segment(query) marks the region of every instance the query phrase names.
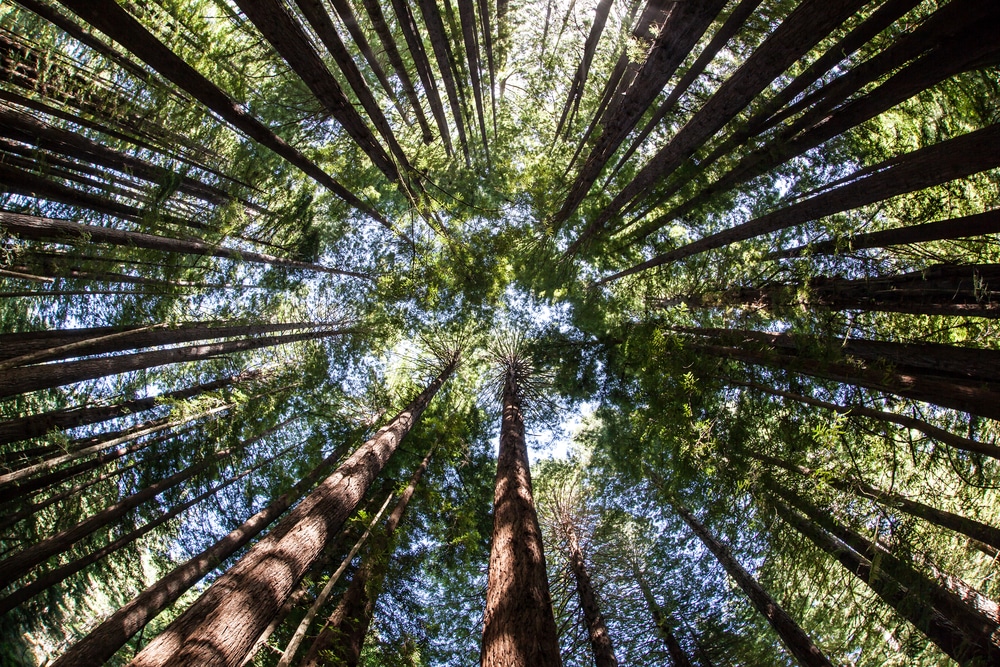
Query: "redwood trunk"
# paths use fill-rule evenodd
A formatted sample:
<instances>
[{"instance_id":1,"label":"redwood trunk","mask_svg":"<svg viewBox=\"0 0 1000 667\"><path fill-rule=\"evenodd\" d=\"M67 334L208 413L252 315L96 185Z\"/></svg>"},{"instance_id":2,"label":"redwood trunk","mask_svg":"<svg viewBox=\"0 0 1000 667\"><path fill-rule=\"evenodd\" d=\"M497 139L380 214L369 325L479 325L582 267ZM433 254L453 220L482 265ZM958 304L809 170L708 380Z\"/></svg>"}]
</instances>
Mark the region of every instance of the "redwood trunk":
<instances>
[{"instance_id":1,"label":"redwood trunk","mask_svg":"<svg viewBox=\"0 0 1000 667\"><path fill-rule=\"evenodd\" d=\"M693 664L674 633L669 620L656 600L646 581L637 567L633 563L633 572L653 619L672 661L674 667L693 667Z\"/></svg>"},{"instance_id":2,"label":"redwood trunk","mask_svg":"<svg viewBox=\"0 0 1000 667\"><path fill-rule=\"evenodd\" d=\"M791 617L733 557L727 548L714 537L686 508L675 502L671 502L674 508L705 545L715 556L721 565L750 599L755 608L764 616L780 637L789 651L801 665L811 667L832 667L832 664L797 623Z\"/></svg>"},{"instance_id":3,"label":"redwood trunk","mask_svg":"<svg viewBox=\"0 0 1000 667\"><path fill-rule=\"evenodd\" d=\"M617 667L619 663L614 653L609 633L598 603L597 598L589 572L586 565L583 549L580 544L572 518L564 508L560 513L560 524L566 539L569 563L575 579L577 593L579 597L596 667Z\"/></svg>"},{"instance_id":4,"label":"redwood trunk","mask_svg":"<svg viewBox=\"0 0 1000 667\"><path fill-rule=\"evenodd\" d=\"M238 666L271 619L279 610L304 574L335 535L437 391L454 369L458 359L452 359L439 376L401 413L360 448L235 565L215 581L203 595L130 663L134 667L198 665L202 667Z\"/></svg>"},{"instance_id":5,"label":"redwood trunk","mask_svg":"<svg viewBox=\"0 0 1000 667\"><path fill-rule=\"evenodd\" d=\"M51 667L99 667L112 657L129 639L164 609L172 604L192 586L261 532L309 490L342 455L342 448L338 448L290 489L225 536L151 585L78 642L54 663Z\"/></svg>"},{"instance_id":6,"label":"redwood trunk","mask_svg":"<svg viewBox=\"0 0 1000 667\"><path fill-rule=\"evenodd\" d=\"M534 504L521 405L520 391L512 370L508 370L503 393L503 411L494 503L494 524L492 537L481 656L481 667L532 667L561 666L561 659L548 583L540 529Z\"/></svg>"},{"instance_id":7,"label":"redwood trunk","mask_svg":"<svg viewBox=\"0 0 1000 667\"><path fill-rule=\"evenodd\" d=\"M360 663L363 643L374 614L375 605L387 571L388 559L391 554L387 552L394 534L430 460L433 448L414 472L410 481L387 520L381 544L373 540L368 549L368 556L354 575L350 585L325 626L313 642L299 667L321 667L329 661L320 658L320 652L335 651L335 663L355 667Z\"/></svg>"}]
</instances>

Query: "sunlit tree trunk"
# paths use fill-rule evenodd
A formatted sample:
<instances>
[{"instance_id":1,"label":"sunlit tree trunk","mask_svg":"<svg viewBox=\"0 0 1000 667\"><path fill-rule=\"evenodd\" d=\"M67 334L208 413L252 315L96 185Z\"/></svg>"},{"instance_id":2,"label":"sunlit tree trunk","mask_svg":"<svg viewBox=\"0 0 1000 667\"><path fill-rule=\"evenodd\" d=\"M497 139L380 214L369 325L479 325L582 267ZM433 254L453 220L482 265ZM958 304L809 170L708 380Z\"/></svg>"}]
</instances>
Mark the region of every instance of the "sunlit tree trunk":
<instances>
[{"instance_id":1,"label":"sunlit tree trunk","mask_svg":"<svg viewBox=\"0 0 1000 667\"><path fill-rule=\"evenodd\" d=\"M402 412L361 447L236 564L216 580L208 590L130 663L135 667L199 665L205 667L220 665L237 667L328 542L334 537L440 387L451 374L457 363L457 356L449 360L441 374Z\"/></svg>"},{"instance_id":2,"label":"sunlit tree trunk","mask_svg":"<svg viewBox=\"0 0 1000 667\"><path fill-rule=\"evenodd\" d=\"M335 664L355 667L359 664L364 640L374 615L375 605L388 569L389 550L395 532L430 460L433 448L414 472L409 483L386 522L381 539L373 539L368 550L368 556L353 576L350 584L325 626L313 642L299 667L321 667L329 662L320 657L321 652L333 651Z\"/></svg>"},{"instance_id":3,"label":"sunlit tree trunk","mask_svg":"<svg viewBox=\"0 0 1000 667\"><path fill-rule=\"evenodd\" d=\"M503 391L503 410L494 502L494 520L485 611L481 659L481 667L541 667L562 665L549 589L540 530L534 503L521 407L522 398L514 370L507 368Z\"/></svg>"}]
</instances>

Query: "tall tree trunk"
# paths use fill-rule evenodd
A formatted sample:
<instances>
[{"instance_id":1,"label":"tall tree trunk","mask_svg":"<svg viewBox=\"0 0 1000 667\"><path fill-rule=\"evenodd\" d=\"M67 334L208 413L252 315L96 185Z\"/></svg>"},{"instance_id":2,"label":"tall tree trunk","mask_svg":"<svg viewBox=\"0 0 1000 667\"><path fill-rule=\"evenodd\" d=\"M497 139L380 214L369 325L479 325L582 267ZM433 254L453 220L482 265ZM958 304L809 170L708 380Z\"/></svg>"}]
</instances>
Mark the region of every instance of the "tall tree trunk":
<instances>
[{"instance_id":1,"label":"tall tree trunk","mask_svg":"<svg viewBox=\"0 0 1000 667\"><path fill-rule=\"evenodd\" d=\"M371 278L367 274L327 267L314 263L304 262L258 253L228 248L193 239L181 239L94 225L88 225L64 220L0 211L0 227L8 234L14 234L22 239L43 240L82 246L91 243L101 243L118 246L142 248L189 255L209 256L284 267L364 278Z\"/></svg>"},{"instance_id":2,"label":"tall tree trunk","mask_svg":"<svg viewBox=\"0 0 1000 667\"><path fill-rule=\"evenodd\" d=\"M560 507L559 512L559 522L566 541L569 564L573 573L588 635L596 667L617 667L619 663L614 653L609 633L599 606L591 578L587 568L584 553L579 541L572 517L566 507Z\"/></svg>"},{"instance_id":3,"label":"tall tree trunk","mask_svg":"<svg viewBox=\"0 0 1000 667\"><path fill-rule=\"evenodd\" d=\"M395 233L390 223L306 157L279 137L256 118L249 115L225 93L158 40L113 0L58 0L85 21L116 41L160 74L196 99L229 123L258 143L272 150L342 199Z\"/></svg>"},{"instance_id":4,"label":"tall tree trunk","mask_svg":"<svg viewBox=\"0 0 1000 667\"><path fill-rule=\"evenodd\" d=\"M810 279L804 283L777 283L756 287L733 288L722 292L696 294L660 300L656 305L666 307L683 303L692 308L715 308L731 306L773 310L786 307L817 308L839 311L853 310L915 314L994 318L1000 317L1000 264L935 265L919 271L892 275L873 276L857 279L821 276Z\"/></svg>"},{"instance_id":5,"label":"tall tree trunk","mask_svg":"<svg viewBox=\"0 0 1000 667\"><path fill-rule=\"evenodd\" d=\"M877 501L887 506L945 529L960 533L970 538L983 547L993 547L981 550L994 555L1000 552L1000 528L995 527L960 515L933 507L898 494L882 490L851 475L841 477L836 473L825 471L818 471L770 456L750 451L747 455L765 464L810 478L819 480L833 488L848 493Z\"/></svg>"},{"instance_id":6,"label":"tall tree trunk","mask_svg":"<svg viewBox=\"0 0 1000 667\"><path fill-rule=\"evenodd\" d=\"M992 444L978 441L963 437L919 419L895 413L858 406L841 405L798 394L779 390L757 383L726 380L728 385L745 387L819 408L830 410L848 417L860 416L897 424L905 428L920 431L929 437L958 449L1000 459L1000 447Z\"/></svg>"},{"instance_id":7,"label":"tall tree trunk","mask_svg":"<svg viewBox=\"0 0 1000 667\"><path fill-rule=\"evenodd\" d=\"M995 650L989 646L977 646L954 625L951 620L937 610L914 604L913 592L890 577L884 571L821 528L787 506L779 499L772 497L770 502L783 520L843 565L847 570L869 586L881 599L920 630L945 653L961 664L977 664L970 661L979 658L985 661L978 664L992 664L996 661Z\"/></svg>"},{"instance_id":8,"label":"tall tree trunk","mask_svg":"<svg viewBox=\"0 0 1000 667\"><path fill-rule=\"evenodd\" d=\"M126 415L145 411L153 408L165 401L181 401L262 377L262 373L258 371L248 371L206 383L145 398L125 401L109 405L87 405L61 409L0 422L0 445L45 435L54 430L64 431L81 426L96 424Z\"/></svg>"},{"instance_id":9,"label":"tall tree trunk","mask_svg":"<svg viewBox=\"0 0 1000 667\"><path fill-rule=\"evenodd\" d=\"M561 666L561 659L548 583L540 530L534 503L521 407L522 399L515 368L507 367L503 390L503 410L494 502L494 524L491 545L481 658L481 667L532 667Z\"/></svg>"},{"instance_id":10,"label":"tall tree trunk","mask_svg":"<svg viewBox=\"0 0 1000 667\"><path fill-rule=\"evenodd\" d=\"M900 245L922 243L930 241L968 238L1000 233L1000 208L983 213L887 230L850 236L846 238L824 241L778 251L771 256L772 259L799 257L805 254L814 255L830 255L870 248L885 248Z\"/></svg>"},{"instance_id":11,"label":"tall tree trunk","mask_svg":"<svg viewBox=\"0 0 1000 667\"><path fill-rule=\"evenodd\" d=\"M465 156L467 165L469 165L469 152L464 120L457 87L452 67L453 56L436 0L418 0L418 5L425 23L443 84L451 107L453 119L456 126L461 147Z\"/></svg>"},{"instance_id":12,"label":"tall tree trunk","mask_svg":"<svg viewBox=\"0 0 1000 667\"><path fill-rule=\"evenodd\" d=\"M338 531L422 412L457 364L457 355L449 361L440 375L402 412L361 447L236 564L216 580L200 598L132 661L132 667L199 665L205 667L238 665L327 543Z\"/></svg>"},{"instance_id":13,"label":"tall tree trunk","mask_svg":"<svg viewBox=\"0 0 1000 667\"><path fill-rule=\"evenodd\" d=\"M211 487L200 495L172 507L152 520L138 527L81 557L42 573L35 579L26 585L20 587L5 598L0 599L0 614L6 613L26 601L63 581L70 576L90 565L123 548L176 517L186 510L233 484L290 451L294 446L285 449L274 455Z\"/></svg>"},{"instance_id":14,"label":"tall tree trunk","mask_svg":"<svg viewBox=\"0 0 1000 667\"><path fill-rule=\"evenodd\" d=\"M674 6L656 38L646 59L613 118L608 119L601 134L578 175L560 209L552 219L558 229L578 207L597 179L607 162L632 130L726 3L721 0L708 0L700 3L681 3Z\"/></svg>"},{"instance_id":15,"label":"tall tree trunk","mask_svg":"<svg viewBox=\"0 0 1000 667\"><path fill-rule=\"evenodd\" d=\"M374 614L375 604L387 571L390 544L394 533L397 528L422 476L426 470L433 452L433 447L414 472L409 483L386 522L382 538L370 544L368 556L354 575L348 588L324 627L313 642L299 667L321 667L328 662L320 659L320 653L331 650L336 652L335 662L350 667L357 667L360 661L362 646Z\"/></svg>"},{"instance_id":16,"label":"tall tree trunk","mask_svg":"<svg viewBox=\"0 0 1000 667\"><path fill-rule=\"evenodd\" d=\"M559 137L565 127L567 136L572 125L581 100L584 88L597 45L604 30L613 0L600 0L595 9L595 16L589 33L584 44L584 53L574 75L555 133L555 137Z\"/></svg>"},{"instance_id":17,"label":"tall tree trunk","mask_svg":"<svg viewBox=\"0 0 1000 667\"><path fill-rule=\"evenodd\" d=\"M147 352L141 352L100 358L30 366L18 369L16 377L0 378L0 396L7 396L56 387L101 377L170 364L216 357L234 352L258 349L271 346L344 334L351 331L341 329L275 336L268 336L216 343L190 346Z\"/></svg>"},{"instance_id":18,"label":"tall tree trunk","mask_svg":"<svg viewBox=\"0 0 1000 667\"><path fill-rule=\"evenodd\" d=\"M749 598L756 609L763 615L778 634L789 651L801 665L812 667L833 667L831 663L799 625L791 617L735 559L726 547L720 542L684 507L675 501L668 499L672 506Z\"/></svg>"},{"instance_id":19,"label":"tall tree trunk","mask_svg":"<svg viewBox=\"0 0 1000 667\"><path fill-rule=\"evenodd\" d=\"M895 196L927 188L981 172L1000 165L1000 124L985 128L911 152L858 171L843 180L847 183L835 188L836 183L828 184L825 191L800 202L687 244L600 280L597 284L601 285L641 271L772 232L784 229L829 215L863 206Z\"/></svg>"},{"instance_id":20,"label":"tall tree trunk","mask_svg":"<svg viewBox=\"0 0 1000 667\"><path fill-rule=\"evenodd\" d=\"M670 621L656 600L648 584L637 566L633 563L632 568L641 592L656 626L671 658L674 667L693 667L693 664L674 633Z\"/></svg>"},{"instance_id":21,"label":"tall tree trunk","mask_svg":"<svg viewBox=\"0 0 1000 667\"><path fill-rule=\"evenodd\" d=\"M230 454L227 449L210 456L119 501L70 528L38 542L0 561L0 588L6 587L55 554L69 550L73 544L96 531L120 519L130 510L200 473Z\"/></svg>"},{"instance_id":22,"label":"tall tree trunk","mask_svg":"<svg viewBox=\"0 0 1000 667\"><path fill-rule=\"evenodd\" d=\"M460 0L458 4L463 39L469 67L471 82L483 147L487 162L490 163L489 148L485 117L481 76L481 64L479 46L477 35L477 24L473 2Z\"/></svg>"}]
</instances>

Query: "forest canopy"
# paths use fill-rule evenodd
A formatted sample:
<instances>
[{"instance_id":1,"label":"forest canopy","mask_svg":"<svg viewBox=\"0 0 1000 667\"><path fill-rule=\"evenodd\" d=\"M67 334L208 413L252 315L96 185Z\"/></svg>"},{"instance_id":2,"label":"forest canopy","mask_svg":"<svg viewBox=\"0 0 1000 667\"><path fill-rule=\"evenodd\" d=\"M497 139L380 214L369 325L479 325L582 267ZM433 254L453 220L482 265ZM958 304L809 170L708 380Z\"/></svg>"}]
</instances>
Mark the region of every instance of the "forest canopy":
<instances>
[{"instance_id":1,"label":"forest canopy","mask_svg":"<svg viewBox=\"0 0 1000 667\"><path fill-rule=\"evenodd\" d=\"M15 666L512 666L1000 665L1000 334L1000 3L978 0L128 0L4 0L0 19L0 664Z\"/></svg>"}]
</instances>

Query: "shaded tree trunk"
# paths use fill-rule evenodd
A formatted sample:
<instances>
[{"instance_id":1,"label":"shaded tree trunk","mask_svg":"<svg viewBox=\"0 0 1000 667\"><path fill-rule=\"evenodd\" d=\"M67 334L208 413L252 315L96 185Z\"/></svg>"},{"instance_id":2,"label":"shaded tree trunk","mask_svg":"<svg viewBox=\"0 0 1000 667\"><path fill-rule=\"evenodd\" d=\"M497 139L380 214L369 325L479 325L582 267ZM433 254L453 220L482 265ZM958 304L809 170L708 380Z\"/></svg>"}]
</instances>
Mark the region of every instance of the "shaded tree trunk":
<instances>
[{"instance_id":1,"label":"shaded tree trunk","mask_svg":"<svg viewBox=\"0 0 1000 667\"><path fill-rule=\"evenodd\" d=\"M674 633L669 620L656 600L648 584L637 566L633 563L633 572L647 606L668 652L674 667L693 667L693 664Z\"/></svg>"},{"instance_id":2,"label":"shaded tree trunk","mask_svg":"<svg viewBox=\"0 0 1000 667\"><path fill-rule=\"evenodd\" d=\"M619 663L614 653L609 633L598 603L596 593L585 560L584 553L579 541L573 520L566 508L560 508L559 522L566 541L569 562L574 578L596 667L617 667Z\"/></svg>"},{"instance_id":3,"label":"shaded tree trunk","mask_svg":"<svg viewBox=\"0 0 1000 667\"><path fill-rule=\"evenodd\" d=\"M373 540L368 549L368 556L354 575L348 588L324 627L313 642L299 667L321 667L328 662L320 658L320 652L335 651L335 663L349 667L355 667L359 664L364 640L373 617L376 602L386 575L392 537L397 528L422 476L426 470L433 452L433 447L414 472L410 481L387 520L381 539Z\"/></svg>"},{"instance_id":4,"label":"shaded tree trunk","mask_svg":"<svg viewBox=\"0 0 1000 667\"><path fill-rule=\"evenodd\" d=\"M481 657L481 667L541 667L562 665L548 583L540 530L534 504L521 407L521 390L513 368L507 368L503 391L503 410L494 502L494 525L492 538Z\"/></svg>"},{"instance_id":5,"label":"shaded tree trunk","mask_svg":"<svg viewBox=\"0 0 1000 667\"><path fill-rule=\"evenodd\" d=\"M790 508L780 500L772 497L771 503L783 520L843 565L847 570L869 586L881 599L920 630L945 653L961 664L966 664L977 658L986 660L980 664L992 664L996 659L995 646L974 644L952 621L937 610L923 605L914 604L915 600L914 593L888 575L881 567L875 568L871 562L818 526Z\"/></svg>"},{"instance_id":6,"label":"shaded tree trunk","mask_svg":"<svg viewBox=\"0 0 1000 667\"><path fill-rule=\"evenodd\" d=\"M453 118L467 165L469 165L469 152L464 120L457 87L451 63L454 60L438 7L436 0L418 0L418 5L427 28L430 41L451 108Z\"/></svg>"},{"instance_id":7,"label":"shaded tree trunk","mask_svg":"<svg viewBox=\"0 0 1000 667\"><path fill-rule=\"evenodd\" d=\"M584 44L584 53L576 70L568 92L560 118L555 131L555 137L559 136L565 127L567 136L572 125L581 100L584 88L597 45L604 30L613 0L600 0L595 9L595 16L590 31Z\"/></svg>"},{"instance_id":8,"label":"shaded tree trunk","mask_svg":"<svg viewBox=\"0 0 1000 667\"><path fill-rule=\"evenodd\" d=\"M675 501L668 499L675 510L713 554L726 571L747 595L754 606L767 620L781 638L787 649L802 666L833 667L831 663L799 625L791 617L733 557L727 548L720 542L685 508Z\"/></svg>"},{"instance_id":9,"label":"shaded tree trunk","mask_svg":"<svg viewBox=\"0 0 1000 667\"><path fill-rule=\"evenodd\" d=\"M450 360L440 375L402 412L361 447L236 564L216 580L200 598L132 661L134 667L198 665L209 667L216 665L237 666L328 542L338 531L406 434L457 364L457 357Z\"/></svg>"},{"instance_id":10,"label":"shaded tree trunk","mask_svg":"<svg viewBox=\"0 0 1000 667\"><path fill-rule=\"evenodd\" d=\"M113 0L58 0L89 24L110 37L166 78L258 143L272 150L342 199L395 233L390 223L306 157L275 134L261 122L244 111L227 95L158 40Z\"/></svg>"}]
</instances>

